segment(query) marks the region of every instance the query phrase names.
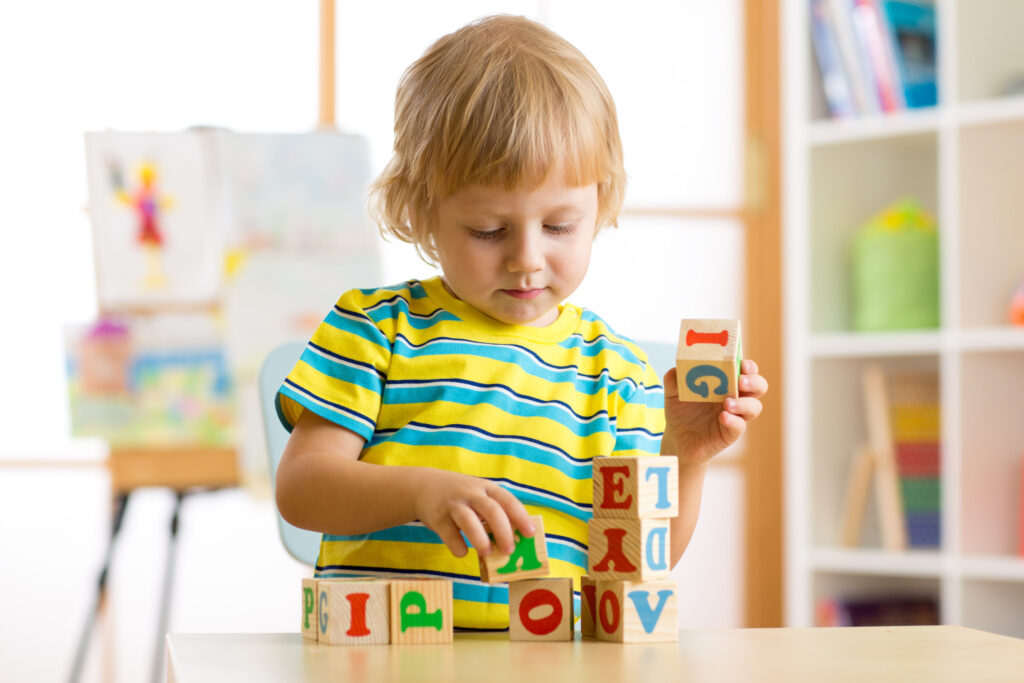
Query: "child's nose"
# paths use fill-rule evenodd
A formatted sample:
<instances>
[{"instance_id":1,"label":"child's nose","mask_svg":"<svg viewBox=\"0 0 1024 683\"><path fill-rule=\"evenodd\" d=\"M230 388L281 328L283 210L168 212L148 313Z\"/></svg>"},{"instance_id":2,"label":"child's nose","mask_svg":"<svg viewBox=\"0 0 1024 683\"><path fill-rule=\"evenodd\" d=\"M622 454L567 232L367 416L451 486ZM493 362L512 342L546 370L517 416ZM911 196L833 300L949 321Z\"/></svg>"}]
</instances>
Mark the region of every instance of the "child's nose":
<instances>
[{"instance_id":1,"label":"child's nose","mask_svg":"<svg viewBox=\"0 0 1024 683\"><path fill-rule=\"evenodd\" d=\"M508 257L508 267L511 272L537 272L543 268L544 259L541 241L538 236L531 234L533 231L523 231L513 242Z\"/></svg>"}]
</instances>

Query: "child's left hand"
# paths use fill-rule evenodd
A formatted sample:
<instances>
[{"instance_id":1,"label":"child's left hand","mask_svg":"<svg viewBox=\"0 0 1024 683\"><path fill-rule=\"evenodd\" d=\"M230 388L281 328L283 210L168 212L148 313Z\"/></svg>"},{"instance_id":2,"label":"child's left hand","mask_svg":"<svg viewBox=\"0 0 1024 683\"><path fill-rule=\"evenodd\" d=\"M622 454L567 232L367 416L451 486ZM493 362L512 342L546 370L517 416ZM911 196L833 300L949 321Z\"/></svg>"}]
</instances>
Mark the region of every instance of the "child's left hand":
<instances>
[{"instance_id":1,"label":"child's left hand","mask_svg":"<svg viewBox=\"0 0 1024 683\"><path fill-rule=\"evenodd\" d=\"M768 390L767 380L759 374L757 364L752 360L742 360L739 384L739 398L727 398L724 403L679 402L676 371L673 367L664 376L666 430L663 439L662 453L678 455L681 464L687 461L694 464L702 464L733 443L744 433L747 423L755 419L761 414L762 406L760 399Z\"/></svg>"}]
</instances>

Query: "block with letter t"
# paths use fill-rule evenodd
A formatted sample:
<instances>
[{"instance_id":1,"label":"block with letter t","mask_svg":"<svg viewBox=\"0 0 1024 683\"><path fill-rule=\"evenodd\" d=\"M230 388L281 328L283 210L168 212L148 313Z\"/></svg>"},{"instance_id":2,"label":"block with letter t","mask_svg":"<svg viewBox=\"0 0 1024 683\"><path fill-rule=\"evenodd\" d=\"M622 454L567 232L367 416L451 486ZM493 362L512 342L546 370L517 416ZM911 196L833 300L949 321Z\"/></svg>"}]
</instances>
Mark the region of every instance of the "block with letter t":
<instances>
[{"instance_id":1,"label":"block with letter t","mask_svg":"<svg viewBox=\"0 0 1024 683\"><path fill-rule=\"evenodd\" d=\"M481 580L486 583L511 582L532 578L547 576L550 572L549 568L546 541L542 515L531 516L535 530L532 537L522 536L518 531L514 531L515 549L511 554L500 553L492 544L492 552L484 557L479 558Z\"/></svg>"},{"instance_id":2,"label":"block with letter t","mask_svg":"<svg viewBox=\"0 0 1024 683\"><path fill-rule=\"evenodd\" d=\"M596 589L596 611L594 616L596 633L598 640L628 643L641 642L672 642L678 640L677 603L675 585L672 580L638 582L622 581L598 581Z\"/></svg>"},{"instance_id":3,"label":"block with letter t","mask_svg":"<svg viewBox=\"0 0 1024 683\"><path fill-rule=\"evenodd\" d=\"M390 591L390 636L392 644L418 644L449 643L453 642L453 588L451 580L435 579L390 580L388 584Z\"/></svg>"},{"instance_id":4,"label":"block with letter t","mask_svg":"<svg viewBox=\"0 0 1024 683\"><path fill-rule=\"evenodd\" d=\"M676 368L679 400L694 402L722 402L728 397L736 398L739 394L738 384L742 354L741 323L735 319L682 319L676 355Z\"/></svg>"},{"instance_id":5,"label":"block with letter t","mask_svg":"<svg viewBox=\"0 0 1024 683\"><path fill-rule=\"evenodd\" d=\"M514 641L569 641L574 639L574 619L573 580L569 578L548 578L546 579L527 579L509 584L509 605L510 639Z\"/></svg>"},{"instance_id":6,"label":"block with letter t","mask_svg":"<svg viewBox=\"0 0 1024 683\"><path fill-rule=\"evenodd\" d=\"M650 456L624 457L596 457L593 461L593 516L599 518L619 518L626 519L649 518L670 518L678 515L678 460L676 456Z\"/></svg>"}]
</instances>

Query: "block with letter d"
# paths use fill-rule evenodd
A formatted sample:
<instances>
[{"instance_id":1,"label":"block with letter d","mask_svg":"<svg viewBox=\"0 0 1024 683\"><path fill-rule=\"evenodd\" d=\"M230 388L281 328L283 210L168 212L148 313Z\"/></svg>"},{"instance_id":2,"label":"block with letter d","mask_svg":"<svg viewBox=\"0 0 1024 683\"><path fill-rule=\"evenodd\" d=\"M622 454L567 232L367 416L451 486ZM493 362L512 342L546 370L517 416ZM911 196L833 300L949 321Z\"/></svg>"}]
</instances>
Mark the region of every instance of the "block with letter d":
<instances>
[{"instance_id":1,"label":"block with letter d","mask_svg":"<svg viewBox=\"0 0 1024 683\"><path fill-rule=\"evenodd\" d=\"M677 605L675 583L671 580L637 582L623 581L598 581L596 589L596 601L595 626L597 639L625 643L644 642L672 642L678 640Z\"/></svg>"},{"instance_id":2,"label":"block with letter d","mask_svg":"<svg viewBox=\"0 0 1024 683\"><path fill-rule=\"evenodd\" d=\"M728 397L736 398L739 394L738 383L742 358L741 324L738 319L682 319L676 357L676 366L679 400L694 402L722 402Z\"/></svg>"},{"instance_id":3,"label":"block with letter d","mask_svg":"<svg viewBox=\"0 0 1024 683\"><path fill-rule=\"evenodd\" d=\"M321 580L317 582L318 598L318 639L322 644L360 645L387 644L390 638L389 625L389 590L387 582L370 579L350 580Z\"/></svg>"},{"instance_id":4,"label":"block with letter d","mask_svg":"<svg viewBox=\"0 0 1024 683\"><path fill-rule=\"evenodd\" d=\"M678 515L678 460L676 456L650 456L624 457L596 457L593 461L593 516L599 518L670 518Z\"/></svg>"},{"instance_id":5,"label":"block with letter d","mask_svg":"<svg viewBox=\"0 0 1024 683\"><path fill-rule=\"evenodd\" d=\"M528 579L514 582L509 585L509 605L510 639L514 641L568 641L574 638L573 580L569 578L549 578L547 579Z\"/></svg>"},{"instance_id":6,"label":"block with letter d","mask_svg":"<svg viewBox=\"0 0 1024 683\"><path fill-rule=\"evenodd\" d=\"M420 580L395 580L389 582L390 596L390 636L392 644L418 644L449 643L453 642L453 605L452 582L448 580L436 579L422 579Z\"/></svg>"},{"instance_id":7,"label":"block with letter d","mask_svg":"<svg viewBox=\"0 0 1024 683\"><path fill-rule=\"evenodd\" d=\"M594 518L589 522L588 537L588 574L599 581L620 580L643 581L668 577L670 569L669 519L636 519Z\"/></svg>"},{"instance_id":8,"label":"block with letter d","mask_svg":"<svg viewBox=\"0 0 1024 683\"><path fill-rule=\"evenodd\" d=\"M510 554L499 553L492 545L492 552L486 556L479 558L479 564L481 579L484 583L512 582L530 578L546 576L550 573L548 561L547 548L542 516L536 515L531 517L534 524L535 531L533 536L528 538L514 531L515 541L515 550Z\"/></svg>"}]
</instances>

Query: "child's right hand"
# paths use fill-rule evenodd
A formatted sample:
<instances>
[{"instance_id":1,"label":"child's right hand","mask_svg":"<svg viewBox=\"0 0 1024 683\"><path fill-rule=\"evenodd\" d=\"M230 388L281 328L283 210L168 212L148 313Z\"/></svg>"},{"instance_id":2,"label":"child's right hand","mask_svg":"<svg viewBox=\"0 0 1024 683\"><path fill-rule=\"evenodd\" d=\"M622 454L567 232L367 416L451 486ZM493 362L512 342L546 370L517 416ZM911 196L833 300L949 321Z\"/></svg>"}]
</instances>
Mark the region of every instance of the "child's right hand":
<instances>
[{"instance_id":1,"label":"child's right hand","mask_svg":"<svg viewBox=\"0 0 1024 683\"><path fill-rule=\"evenodd\" d=\"M513 527L526 537L532 537L535 530L530 516L520 501L499 485L486 479L440 470L427 470L421 488L413 503L417 518L437 534L454 555L461 558L469 552L462 533L482 558L491 552L491 544L484 526L485 521L500 552L511 554L515 547Z\"/></svg>"}]
</instances>

